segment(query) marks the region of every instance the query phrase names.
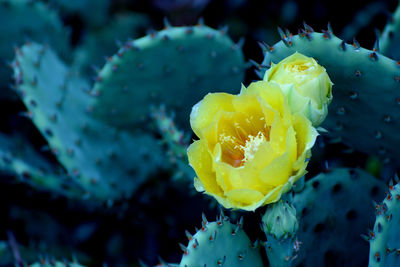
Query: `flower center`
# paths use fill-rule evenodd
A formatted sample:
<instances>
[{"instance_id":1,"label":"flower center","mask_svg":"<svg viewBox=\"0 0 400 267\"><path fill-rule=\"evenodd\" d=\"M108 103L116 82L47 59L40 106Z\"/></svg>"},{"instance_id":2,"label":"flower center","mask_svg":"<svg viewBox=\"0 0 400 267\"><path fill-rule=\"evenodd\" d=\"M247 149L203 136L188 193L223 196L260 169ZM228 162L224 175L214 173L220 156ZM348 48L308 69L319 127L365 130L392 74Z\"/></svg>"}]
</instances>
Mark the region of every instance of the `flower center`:
<instances>
[{"instance_id":1,"label":"flower center","mask_svg":"<svg viewBox=\"0 0 400 267\"><path fill-rule=\"evenodd\" d=\"M243 163L249 161L251 161L254 157L260 145L266 140L265 137L262 132L257 132L259 133L255 136L249 135L244 146L242 145L236 145L235 148L237 148L243 151L244 153Z\"/></svg>"},{"instance_id":2,"label":"flower center","mask_svg":"<svg viewBox=\"0 0 400 267\"><path fill-rule=\"evenodd\" d=\"M265 141L269 141L269 135L270 127L265 124L263 119L265 118L260 119L261 127L255 127L253 117L253 120L244 120L247 122L243 125L236 122L229 126L225 128L218 136L218 140L221 145L222 153L222 161L226 162L234 167L238 167L243 166L245 162L252 161L261 144ZM249 126L251 123L254 127Z\"/></svg>"}]
</instances>

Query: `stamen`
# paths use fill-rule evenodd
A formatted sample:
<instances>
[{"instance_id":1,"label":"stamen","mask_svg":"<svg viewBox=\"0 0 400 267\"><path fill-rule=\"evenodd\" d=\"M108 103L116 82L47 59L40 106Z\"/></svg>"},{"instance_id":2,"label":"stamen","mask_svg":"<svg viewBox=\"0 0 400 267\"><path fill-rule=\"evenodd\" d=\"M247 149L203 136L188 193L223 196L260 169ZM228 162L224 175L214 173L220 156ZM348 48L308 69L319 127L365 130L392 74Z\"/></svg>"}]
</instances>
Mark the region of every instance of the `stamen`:
<instances>
[{"instance_id":1,"label":"stamen","mask_svg":"<svg viewBox=\"0 0 400 267\"><path fill-rule=\"evenodd\" d=\"M266 140L265 137L262 132L257 132L259 133L255 136L249 135L244 146L240 145L236 145L234 149L239 149L243 151L244 155L244 157L243 162L252 161L260 145Z\"/></svg>"}]
</instances>

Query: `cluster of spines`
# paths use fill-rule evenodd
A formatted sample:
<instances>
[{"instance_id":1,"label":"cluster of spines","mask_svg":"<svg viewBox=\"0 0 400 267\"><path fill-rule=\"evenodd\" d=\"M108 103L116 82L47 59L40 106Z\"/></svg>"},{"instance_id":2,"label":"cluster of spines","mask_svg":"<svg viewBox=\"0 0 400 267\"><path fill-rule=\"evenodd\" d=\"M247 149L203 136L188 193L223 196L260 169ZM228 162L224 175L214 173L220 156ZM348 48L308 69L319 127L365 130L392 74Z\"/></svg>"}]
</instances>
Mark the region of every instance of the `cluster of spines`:
<instances>
[{"instance_id":1,"label":"cluster of spines","mask_svg":"<svg viewBox=\"0 0 400 267\"><path fill-rule=\"evenodd\" d=\"M293 34L288 29L283 30L278 26L278 32L281 38L281 40L287 47L291 47L294 45ZM304 27L298 30L298 35L302 38L307 38L310 42L313 38L312 34L315 32L312 27L305 23L303 23ZM368 56L372 60L377 61L380 50L379 41L379 37L377 37L376 41L375 41L371 51ZM348 49L348 46L351 46L356 50L360 49L361 47L358 41L353 37L353 42L349 45L343 39L338 47L340 50L345 51ZM322 29L322 37L327 40L333 39L331 38L335 36L329 22L326 30ZM273 53L275 49L274 46L269 45L264 42L259 42L259 45L264 53ZM263 69L271 67L271 62L264 62L261 64L253 64L259 69ZM361 75L360 71L355 70L356 77ZM396 65L400 65L400 61L398 61Z\"/></svg>"}]
</instances>

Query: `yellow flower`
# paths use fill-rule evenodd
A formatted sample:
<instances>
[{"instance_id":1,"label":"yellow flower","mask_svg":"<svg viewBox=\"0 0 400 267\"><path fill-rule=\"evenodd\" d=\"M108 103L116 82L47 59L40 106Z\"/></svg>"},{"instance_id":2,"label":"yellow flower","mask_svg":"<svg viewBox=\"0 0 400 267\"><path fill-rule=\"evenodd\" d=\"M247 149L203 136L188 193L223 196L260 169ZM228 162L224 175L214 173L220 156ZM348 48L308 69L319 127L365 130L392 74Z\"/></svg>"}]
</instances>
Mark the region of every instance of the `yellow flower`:
<instances>
[{"instance_id":1,"label":"yellow flower","mask_svg":"<svg viewBox=\"0 0 400 267\"><path fill-rule=\"evenodd\" d=\"M326 117L328 112L328 106L332 99L332 83L325 69L321 66L312 58L308 57L296 52L292 55L279 62L278 64L272 64L271 68L265 72L264 81L270 81L278 83L281 87L288 100L289 105L292 112L295 113L299 112L306 116L312 123L316 127L322 123Z\"/></svg>"},{"instance_id":2,"label":"yellow flower","mask_svg":"<svg viewBox=\"0 0 400 267\"><path fill-rule=\"evenodd\" d=\"M195 187L198 191L206 193L216 198L218 202L227 208L233 208L247 210L254 210L263 205L274 202L280 199L281 195L289 190L295 181L304 175L311 149L315 141L317 133L309 120L300 114L292 114L283 93L277 84L260 81L251 84L247 89L243 87L240 95L233 95L225 93L215 93L206 95L204 99L193 107L190 119L192 129L200 139L191 144L188 150L189 162L196 172Z\"/></svg>"}]
</instances>

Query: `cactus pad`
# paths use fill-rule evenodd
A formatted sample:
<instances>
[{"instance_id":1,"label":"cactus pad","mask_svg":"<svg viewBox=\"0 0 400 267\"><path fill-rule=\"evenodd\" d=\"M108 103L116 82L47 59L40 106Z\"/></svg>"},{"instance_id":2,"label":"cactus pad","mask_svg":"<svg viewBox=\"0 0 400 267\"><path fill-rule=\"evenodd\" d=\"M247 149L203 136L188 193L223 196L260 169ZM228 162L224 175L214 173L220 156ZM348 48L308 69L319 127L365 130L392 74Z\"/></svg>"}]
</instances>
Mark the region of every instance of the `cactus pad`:
<instances>
[{"instance_id":1,"label":"cactus pad","mask_svg":"<svg viewBox=\"0 0 400 267\"><path fill-rule=\"evenodd\" d=\"M181 262L179 266L184 267L222 266L236 267L237 266L250 266L254 267L263 266L258 247L250 242L249 238L243 230L241 221L235 225L230 223L228 218L222 215L219 218L216 222L208 222L203 215L202 228L193 236L187 233L189 243L187 247L181 246L184 252Z\"/></svg>"},{"instance_id":2,"label":"cactus pad","mask_svg":"<svg viewBox=\"0 0 400 267\"><path fill-rule=\"evenodd\" d=\"M373 201L379 199L384 195L385 184L362 170L340 168L319 175L306 182L304 190L294 196L293 203L298 213L300 225L297 233L298 239L302 243L299 252L299 257L294 261L301 266L366 266L368 261L368 244L359 236L367 229L372 227L374 218Z\"/></svg>"}]
</instances>

